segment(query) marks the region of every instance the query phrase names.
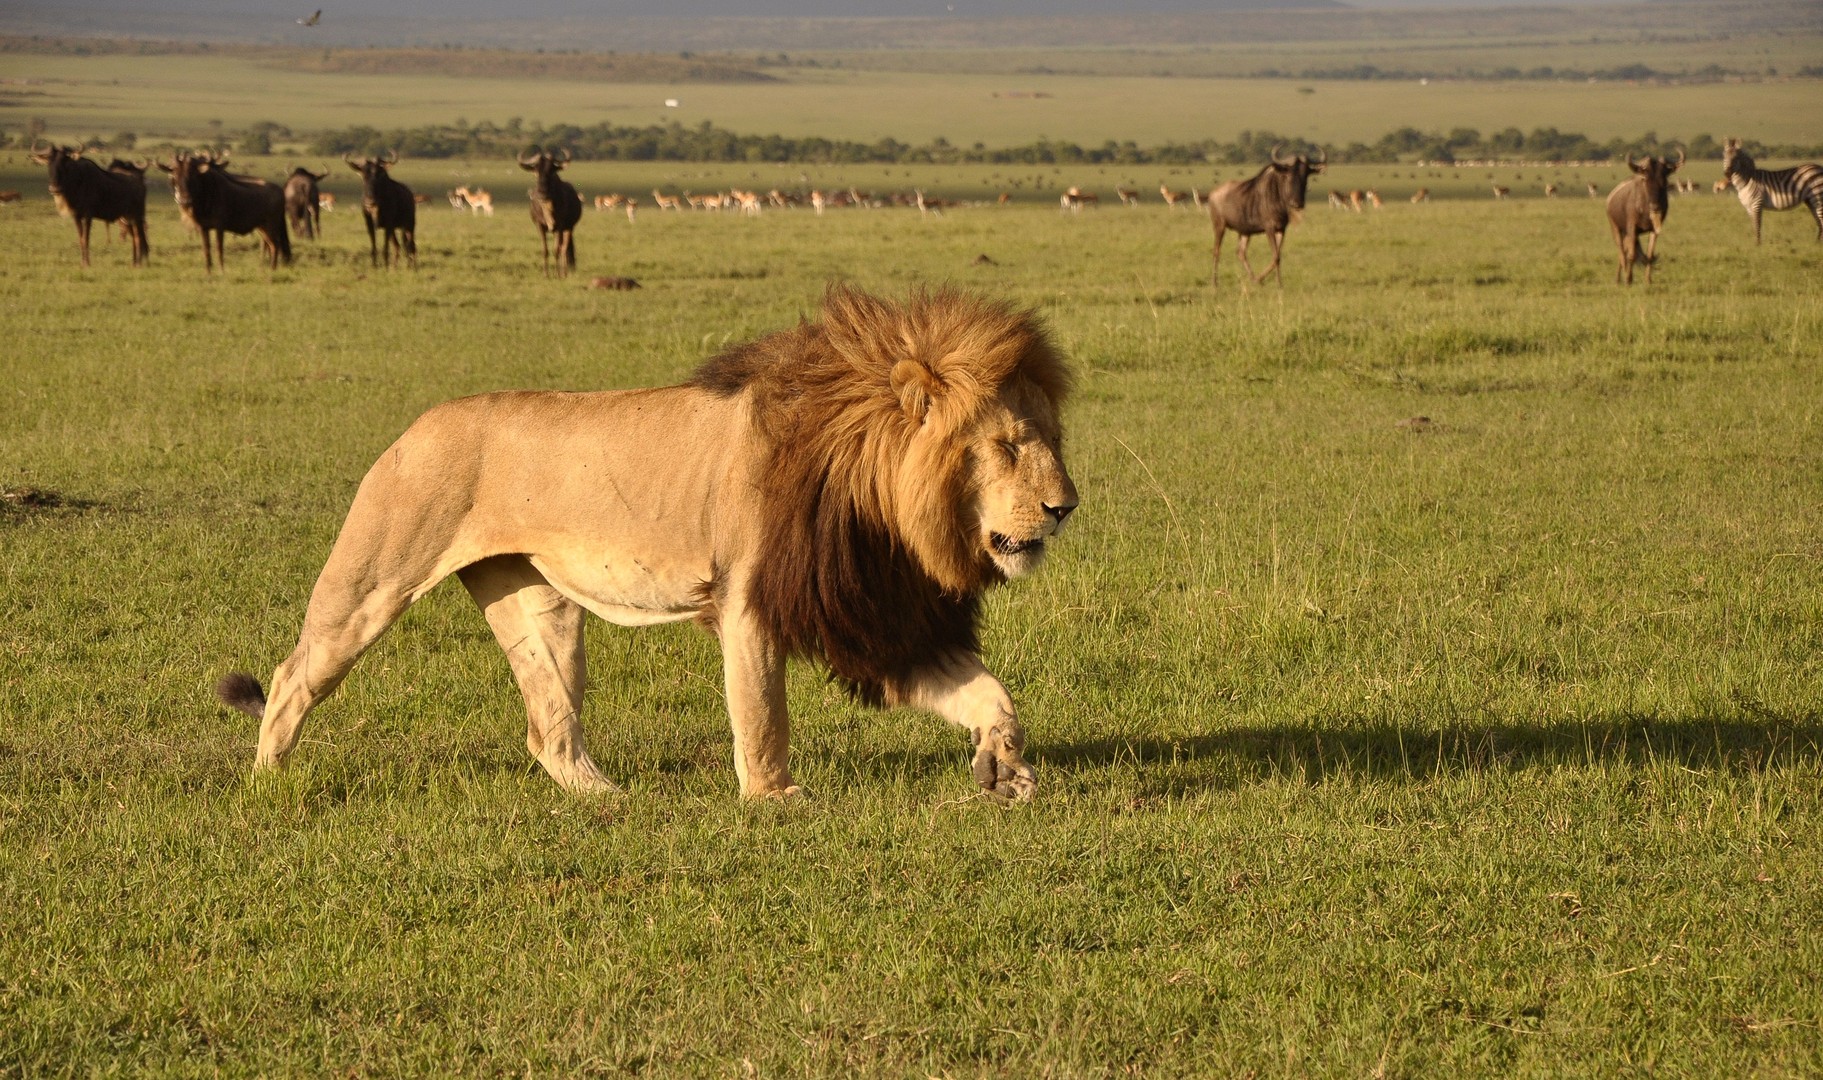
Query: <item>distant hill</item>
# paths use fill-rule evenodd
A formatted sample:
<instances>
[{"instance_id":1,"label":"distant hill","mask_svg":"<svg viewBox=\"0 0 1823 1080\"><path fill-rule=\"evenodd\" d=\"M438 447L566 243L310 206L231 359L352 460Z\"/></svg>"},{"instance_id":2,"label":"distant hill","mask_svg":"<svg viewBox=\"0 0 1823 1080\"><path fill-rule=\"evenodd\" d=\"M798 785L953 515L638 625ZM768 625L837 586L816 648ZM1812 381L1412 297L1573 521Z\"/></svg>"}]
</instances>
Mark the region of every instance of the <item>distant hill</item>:
<instances>
[{"instance_id":1,"label":"distant hill","mask_svg":"<svg viewBox=\"0 0 1823 1080\"><path fill-rule=\"evenodd\" d=\"M1579 36L1693 34L1814 34L1823 29L1823 4L1812 0L1691 0L1687 2L1546 4L1511 0L1498 4L1461 0L1451 7L1383 8L1324 0L1135 0L1115 13L1113 0L618 0L608 13L606 0L516 0L505 15L498 0L362 0L343 9L328 0L0 0L6 34L256 44L298 47L473 48L557 52L721 52L745 54L814 51L1167 47L1244 42L1534 39L1547 44ZM320 4L326 5L319 26L296 24ZM848 17L818 16L827 11L843 11Z\"/></svg>"}]
</instances>

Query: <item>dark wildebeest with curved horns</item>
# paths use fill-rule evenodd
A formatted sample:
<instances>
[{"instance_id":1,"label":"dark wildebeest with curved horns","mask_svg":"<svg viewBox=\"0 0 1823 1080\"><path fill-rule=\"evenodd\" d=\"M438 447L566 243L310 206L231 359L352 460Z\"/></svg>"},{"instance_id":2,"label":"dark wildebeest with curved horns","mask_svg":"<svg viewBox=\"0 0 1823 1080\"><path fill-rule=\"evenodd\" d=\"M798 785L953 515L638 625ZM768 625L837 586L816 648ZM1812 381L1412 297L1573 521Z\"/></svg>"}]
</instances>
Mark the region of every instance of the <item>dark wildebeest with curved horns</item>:
<instances>
[{"instance_id":1,"label":"dark wildebeest with curved horns","mask_svg":"<svg viewBox=\"0 0 1823 1080\"><path fill-rule=\"evenodd\" d=\"M1308 177L1325 169L1326 153L1313 160L1299 153L1286 160L1278 157L1282 144L1273 146L1269 164L1251 179L1227 182L1211 191L1206 200L1214 231L1214 266L1212 270L1212 286L1219 288L1219 258L1226 229L1233 229L1238 234L1237 253L1245 272L1256 282L1262 282L1267 275L1274 275L1281 287L1280 261L1285 230L1289 222L1304 208ZM1254 275L1246 255L1250 236L1266 233L1273 248L1273 260L1264 272Z\"/></svg>"},{"instance_id":2,"label":"dark wildebeest with curved horns","mask_svg":"<svg viewBox=\"0 0 1823 1080\"><path fill-rule=\"evenodd\" d=\"M1606 203L1606 210L1613 236L1619 248L1618 283L1632 284L1634 264L1643 262L1645 266L1645 283L1651 283L1656 251L1656 238L1662 231L1668 211L1669 177L1685 163L1685 151L1679 147L1677 161L1647 156L1637 163L1629 153L1627 160L1628 166L1636 175L1618 184L1611 192ZM1641 236L1645 236L1646 250L1642 259L1639 249Z\"/></svg>"},{"instance_id":3,"label":"dark wildebeest with curved horns","mask_svg":"<svg viewBox=\"0 0 1823 1080\"><path fill-rule=\"evenodd\" d=\"M535 173L537 183L529 190L531 218L539 230L544 247L544 270L549 275L551 261L550 236L556 234L557 275L564 276L575 267L574 230L582 215L582 202L574 187L557 174L571 160L568 149L558 148L559 157L534 146L534 153L519 155L518 162L522 168Z\"/></svg>"},{"instance_id":4,"label":"dark wildebeest with curved horns","mask_svg":"<svg viewBox=\"0 0 1823 1080\"><path fill-rule=\"evenodd\" d=\"M386 264L390 268L400 259L408 260L411 267L416 269L415 225L416 203L411 189L391 177L389 169L399 161L396 151L388 150L379 158L365 158L358 164L346 153L343 161L362 176L364 186L362 206L365 223L370 239L370 253L374 267L380 266L379 246L376 240L376 229L384 233Z\"/></svg>"},{"instance_id":5,"label":"dark wildebeest with curved horns","mask_svg":"<svg viewBox=\"0 0 1823 1080\"><path fill-rule=\"evenodd\" d=\"M146 190L142 167L118 161L108 169L82 157L82 149L52 145L41 149L34 144L31 151L32 161L49 167L49 188L59 212L75 221L82 267L90 266L90 237L93 220L100 219L106 224L122 220L132 247L132 265L138 267L149 261L149 244L146 234Z\"/></svg>"},{"instance_id":6,"label":"dark wildebeest with curved horns","mask_svg":"<svg viewBox=\"0 0 1823 1080\"><path fill-rule=\"evenodd\" d=\"M320 196L319 183L329 175L328 169L322 174L315 174L302 167L296 167L287 179L284 186L286 212L291 226L300 236L315 240L320 238Z\"/></svg>"},{"instance_id":7,"label":"dark wildebeest with curved horns","mask_svg":"<svg viewBox=\"0 0 1823 1080\"><path fill-rule=\"evenodd\" d=\"M259 178L229 173L225 167L229 159L228 153L177 151L170 163L160 162L158 167L168 173L181 214L201 231L206 268L212 272L217 261L225 268L225 233L245 234L260 232L271 270L281 261L290 265L292 256L286 224L283 188ZM211 233L215 244L211 253Z\"/></svg>"}]
</instances>

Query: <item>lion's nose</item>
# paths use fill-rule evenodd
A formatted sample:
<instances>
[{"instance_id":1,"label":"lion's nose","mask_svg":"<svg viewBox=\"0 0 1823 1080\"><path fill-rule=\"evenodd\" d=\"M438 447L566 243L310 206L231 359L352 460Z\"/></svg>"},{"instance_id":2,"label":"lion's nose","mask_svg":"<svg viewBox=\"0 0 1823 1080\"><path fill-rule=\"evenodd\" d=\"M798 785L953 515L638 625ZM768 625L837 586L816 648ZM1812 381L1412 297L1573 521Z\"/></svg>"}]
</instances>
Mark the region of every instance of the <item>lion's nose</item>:
<instances>
[{"instance_id":1,"label":"lion's nose","mask_svg":"<svg viewBox=\"0 0 1823 1080\"><path fill-rule=\"evenodd\" d=\"M1054 506L1046 504L1043 507L1046 513L1053 517L1057 526L1061 527L1064 521L1076 508L1076 503Z\"/></svg>"}]
</instances>

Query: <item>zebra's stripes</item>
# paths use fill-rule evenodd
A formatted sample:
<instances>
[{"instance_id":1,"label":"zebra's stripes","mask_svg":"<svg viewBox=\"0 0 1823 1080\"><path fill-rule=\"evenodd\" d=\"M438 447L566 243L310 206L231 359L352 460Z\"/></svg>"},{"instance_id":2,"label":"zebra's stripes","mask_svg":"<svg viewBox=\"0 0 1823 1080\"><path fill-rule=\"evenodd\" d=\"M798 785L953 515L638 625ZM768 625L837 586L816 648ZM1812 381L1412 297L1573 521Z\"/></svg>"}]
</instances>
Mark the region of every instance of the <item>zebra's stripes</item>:
<instances>
[{"instance_id":1,"label":"zebra's stripes","mask_svg":"<svg viewBox=\"0 0 1823 1080\"><path fill-rule=\"evenodd\" d=\"M1807 163L1783 170L1772 171L1757 169L1753 160L1742 148L1739 139L1728 139L1724 146L1723 177L1735 186L1740 201L1752 218L1756 245L1761 240L1761 214L1764 209L1788 210L1802 202L1810 209L1818 224L1818 239L1823 242L1823 166Z\"/></svg>"}]
</instances>

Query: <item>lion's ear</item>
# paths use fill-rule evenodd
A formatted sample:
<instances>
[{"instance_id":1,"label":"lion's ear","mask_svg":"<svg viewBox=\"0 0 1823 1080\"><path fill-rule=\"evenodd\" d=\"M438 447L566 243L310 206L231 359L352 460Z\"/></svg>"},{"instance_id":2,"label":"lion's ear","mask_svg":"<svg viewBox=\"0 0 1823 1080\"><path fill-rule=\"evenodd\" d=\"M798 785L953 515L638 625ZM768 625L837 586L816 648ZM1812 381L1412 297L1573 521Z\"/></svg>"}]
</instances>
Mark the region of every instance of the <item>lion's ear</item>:
<instances>
[{"instance_id":1,"label":"lion's ear","mask_svg":"<svg viewBox=\"0 0 1823 1080\"><path fill-rule=\"evenodd\" d=\"M934 400L940 393L941 383L927 365L915 359L907 359L896 362L889 375L890 385L902 408L908 417L915 422L923 423Z\"/></svg>"}]
</instances>

